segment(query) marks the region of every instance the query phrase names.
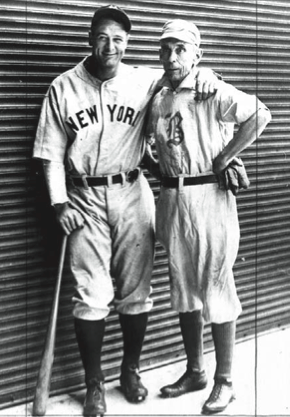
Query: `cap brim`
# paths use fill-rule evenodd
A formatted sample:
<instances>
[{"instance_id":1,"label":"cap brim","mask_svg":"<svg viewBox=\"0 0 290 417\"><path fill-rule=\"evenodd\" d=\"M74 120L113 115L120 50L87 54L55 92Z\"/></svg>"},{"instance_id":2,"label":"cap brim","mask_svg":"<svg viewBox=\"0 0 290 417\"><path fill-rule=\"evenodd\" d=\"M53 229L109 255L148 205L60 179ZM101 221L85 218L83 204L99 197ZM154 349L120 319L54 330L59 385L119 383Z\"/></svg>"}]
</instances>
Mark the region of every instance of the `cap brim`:
<instances>
[{"instance_id":1,"label":"cap brim","mask_svg":"<svg viewBox=\"0 0 290 417\"><path fill-rule=\"evenodd\" d=\"M192 38L191 39L188 35L177 32L171 31L173 32L168 32L160 37L160 41L166 39L172 38L175 39L188 43L198 45L198 42Z\"/></svg>"}]
</instances>

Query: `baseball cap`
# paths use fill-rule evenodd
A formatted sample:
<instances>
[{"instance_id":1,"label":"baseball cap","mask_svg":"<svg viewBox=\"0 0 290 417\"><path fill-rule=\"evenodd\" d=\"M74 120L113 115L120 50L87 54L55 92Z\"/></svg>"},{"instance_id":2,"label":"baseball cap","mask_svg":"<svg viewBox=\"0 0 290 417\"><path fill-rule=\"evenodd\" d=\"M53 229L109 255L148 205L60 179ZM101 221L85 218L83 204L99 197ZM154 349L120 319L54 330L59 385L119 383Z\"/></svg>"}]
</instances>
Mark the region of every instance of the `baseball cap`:
<instances>
[{"instance_id":1,"label":"baseball cap","mask_svg":"<svg viewBox=\"0 0 290 417\"><path fill-rule=\"evenodd\" d=\"M91 25L92 27L102 18L110 17L117 20L118 21L122 22L127 33L131 30L131 22L128 16L123 10L118 7L114 5L107 5L109 6L104 6L99 8L95 13L93 17Z\"/></svg>"},{"instance_id":2,"label":"baseball cap","mask_svg":"<svg viewBox=\"0 0 290 417\"><path fill-rule=\"evenodd\" d=\"M189 43L199 46L201 41L200 34L199 30L196 25L191 22L185 20L177 19L173 20L167 21L164 25L162 29L162 34L160 40L168 38L173 38Z\"/></svg>"}]
</instances>

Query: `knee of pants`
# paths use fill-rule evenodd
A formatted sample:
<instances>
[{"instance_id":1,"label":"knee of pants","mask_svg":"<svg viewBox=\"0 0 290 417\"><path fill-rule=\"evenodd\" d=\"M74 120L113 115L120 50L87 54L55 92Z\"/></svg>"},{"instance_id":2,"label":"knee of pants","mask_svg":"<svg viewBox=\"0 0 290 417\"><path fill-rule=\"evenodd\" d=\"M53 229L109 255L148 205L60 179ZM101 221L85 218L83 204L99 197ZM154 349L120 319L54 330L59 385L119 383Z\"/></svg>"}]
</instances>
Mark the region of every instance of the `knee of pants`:
<instances>
[{"instance_id":1,"label":"knee of pants","mask_svg":"<svg viewBox=\"0 0 290 417\"><path fill-rule=\"evenodd\" d=\"M110 307L109 306L105 306L101 307L102 306L95 307L73 297L72 302L73 300L73 315L75 318L92 321L99 320L101 320L105 318L109 315L110 311Z\"/></svg>"},{"instance_id":2,"label":"knee of pants","mask_svg":"<svg viewBox=\"0 0 290 417\"><path fill-rule=\"evenodd\" d=\"M115 302L115 307L118 312L118 313L125 314L134 315L141 314L147 312L148 312L152 309L153 305L153 300L148 297L148 298L145 302L141 303L135 302L137 303L134 303L124 304Z\"/></svg>"},{"instance_id":3,"label":"knee of pants","mask_svg":"<svg viewBox=\"0 0 290 417\"><path fill-rule=\"evenodd\" d=\"M114 289L111 280L102 280L105 282L100 282L100 280L86 279L86 276L79 277L75 287L75 293L72 299L73 305L73 315L77 318L87 320L99 320L107 317L110 311L110 306L114 298Z\"/></svg>"},{"instance_id":4,"label":"knee of pants","mask_svg":"<svg viewBox=\"0 0 290 417\"><path fill-rule=\"evenodd\" d=\"M114 303L116 309L119 313L124 314L131 314L133 315L148 312L152 309L153 305L153 301L150 295L152 291L151 286L148 291L141 293L135 292L122 299L115 298Z\"/></svg>"}]
</instances>

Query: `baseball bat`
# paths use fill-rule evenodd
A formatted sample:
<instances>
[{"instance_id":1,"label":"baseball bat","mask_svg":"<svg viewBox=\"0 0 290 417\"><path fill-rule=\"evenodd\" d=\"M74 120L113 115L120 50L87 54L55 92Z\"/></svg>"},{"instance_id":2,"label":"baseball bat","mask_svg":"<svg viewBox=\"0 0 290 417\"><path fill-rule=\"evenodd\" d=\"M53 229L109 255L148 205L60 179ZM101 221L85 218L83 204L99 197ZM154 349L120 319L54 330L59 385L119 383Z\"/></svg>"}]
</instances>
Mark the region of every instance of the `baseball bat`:
<instances>
[{"instance_id":1,"label":"baseball bat","mask_svg":"<svg viewBox=\"0 0 290 417\"><path fill-rule=\"evenodd\" d=\"M33 416L43 416L46 412L46 408L50 390L51 375L54 358L54 353L56 332L58 311L60 291L65 255L67 239L67 235L64 235L62 241L60 256L58 267L57 277L54 290L54 295L52 304L50 314L47 332L38 375L33 404L33 410L32 412Z\"/></svg>"}]
</instances>

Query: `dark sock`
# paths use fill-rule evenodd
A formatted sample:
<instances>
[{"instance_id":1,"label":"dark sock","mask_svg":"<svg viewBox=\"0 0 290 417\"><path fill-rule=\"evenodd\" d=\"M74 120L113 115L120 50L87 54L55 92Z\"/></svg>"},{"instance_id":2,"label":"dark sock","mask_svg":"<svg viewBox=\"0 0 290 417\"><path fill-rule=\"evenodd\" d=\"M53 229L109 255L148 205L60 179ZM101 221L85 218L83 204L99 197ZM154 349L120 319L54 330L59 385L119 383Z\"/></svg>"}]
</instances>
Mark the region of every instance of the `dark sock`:
<instances>
[{"instance_id":1,"label":"dark sock","mask_svg":"<svg viewBox=\"0 0 290 417\"><path fill-rule=\"evenodd\" d=\"M123 357L122 368L131 366L135 366L139 369L139 361L143 344L144 339L147 325L148 317L148 313L142 313L137 315L131 315L119 314L119 318L123 335L124 356Z\"/></svg>"},{"instance_id":2,"label":"dark sock","mask_svg":"<svg viewBox=\"0 0 290 417\"><path fill-rule=\"evenodd\" d=\"M89 385L90 381L94 380L103 381L104 377L101 368L101 351L102 347L105 328L105 320L92 321L84 320L79 319L75 318L75 331L80 353L83 364L85 371L85 376L86 384Z\"/></svg>"},{"instance_id":3,"label":"dark sock","mask_svg":"<svg viewBox=\"0 0 290 417\"><path fill-rule=\"evenodd\" d=\"M212 323L212 334L215 348L216 362L215 380L221 380L231 384L231 376L233 356L235 340L236 321L219 324Z\"/></svg>"},{"instance_id":4,"label":"dark sock","mask_svg":"<svg viewBox=\"0 0 290 417\"><path fill-rule=\"evenodd\" d=\"M186 354L187 358L187 366L188 370L195 372L200 372L204 369L203 362L203 319L200 310L195 310L197 311L183 313L179 313L179 318L181 331Z\"/></svg>"}]
</instances>

